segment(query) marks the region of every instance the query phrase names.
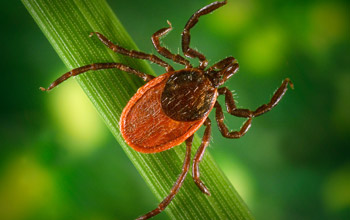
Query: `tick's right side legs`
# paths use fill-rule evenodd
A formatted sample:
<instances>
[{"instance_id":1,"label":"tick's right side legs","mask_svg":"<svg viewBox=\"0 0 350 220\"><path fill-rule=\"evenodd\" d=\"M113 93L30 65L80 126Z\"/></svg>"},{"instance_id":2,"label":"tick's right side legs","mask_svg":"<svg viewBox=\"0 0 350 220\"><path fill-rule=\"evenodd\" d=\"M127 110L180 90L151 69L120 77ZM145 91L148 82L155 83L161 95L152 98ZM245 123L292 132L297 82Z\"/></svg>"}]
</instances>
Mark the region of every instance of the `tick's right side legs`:
<instances>
[{"instance_id":1,"label":"tick's right side legs","mask_svg":"<svg viewBox=\"0 0 350 220\"><path fill-rule=\"evenodd\" d=\"M232 138L236 139L242 137L249 129L251 125L252 118L250 116L248 119L243 125L240 129L239 131L232 131L230 132L227 127L224 123L224 117L223 113L222 108L218 101L217 100L214 107L216 108L216 119L218 126L219 129L222 135L227 138Z\"/></svg>"},{"instance_id":2,"label":"tick's right side legs","mask_svg":"<svg viewBox=\"0 0 350 220\"><path fill-rule=\"evenodd\" d=\"M218 90L219 95L225 95L225 102L228 113L235 116L248 118L249 117L255 117L263 114L269 111L274 107L277 105L284 95L287 90L289 84L292 89L293 89L293 85L290 79L286 78L282 83L280 87L276 90L268 104L264 104L259 107L255 110L254 111L247 109L241 109L236 107L231 91L225 87L223 87L219 89Z\"/></svg>"},{"instance_id":3,"label":"tick's right side legs","mask_svg":"<svg viewBox=\"0 0 350 220\"><path fill-rule=\"evenodd\" d=\"M193 179L196 184L202 192L208 195L210 195L210 193L206 186L204 184L200 179L199 164L200 163L202 159L206 149L208 146L210 141L211 129L211 121L208 117L204 123L204 124L206 127L202 140L202 142L195 155L193 161L192 169L192 173Z\"/></svg>"},{"instance_id":4,"label":"tick's right side legs","mask_svg":"<svg viewBox=\"0 0 350 220\"><path fill-rule=\"evenodd\" d=\"M230 132L226 126L223 121L224 117L222 109L218 102L215 103L216 113L216 118L219 129L223 136L227 138L239 138L243 136L249 129L251 125L252 118L263 114L269 111L278 104L281 99L284 95L287 90L288 84L293 89L293 85L289 78L286 78L282 83L280 87L276 90L268 104L263 104L254 111L246 109L237 108L234 101L231 91L224 87L218 89L219 95L225 95L225 101L227 112L234 116L248 118L248 119L243 125L239 131Z\"/></svg>"},{"instance_id":5,"label":"tick's right side legs","mask_svg":"<svg viewBox=\"0 0 350 220\"><path fill-rule=\"evenodd\" d=\"M61 83L73 76L75 76L81 74L90 70L94 70L109 69L116 68L121 70L138 76L147 82L154 78L154 76L146 74L130 67L123 64L117 63L94 63L96 64L91 64L81 67L72 70L64 74L56 80L46 89L42 87L39 88L43 91L48 91L52 89Z\"/></svg>"}]
</instances>

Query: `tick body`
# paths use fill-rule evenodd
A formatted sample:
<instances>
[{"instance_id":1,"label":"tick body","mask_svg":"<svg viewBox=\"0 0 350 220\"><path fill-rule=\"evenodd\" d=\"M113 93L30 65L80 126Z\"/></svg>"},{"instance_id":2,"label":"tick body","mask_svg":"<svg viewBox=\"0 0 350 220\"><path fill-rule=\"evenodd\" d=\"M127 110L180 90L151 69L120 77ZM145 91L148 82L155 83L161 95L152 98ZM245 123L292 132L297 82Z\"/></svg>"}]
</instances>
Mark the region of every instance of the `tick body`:
<instances>
[{"instance_id":1,"label":"tick body","mask_svg":"<svg viewBox=\"0 0 350 220\"><path fill-rule=\"evenodd\" d=\"M190 159L193 135L203 124L205 129L202 141L193 159L192 168L192 176L195 183L203 193L210 195L209 191L200 179L199 164L209 143L211 131L211 122L207 115L215 108L215 116L218 127L222 135L227 138L240 138L249 130L253 118L267 112L277 105L287 90L289 84L293 89L293 85L289 79L285 79L273 95L270 101L254 110L245 109L236 107L231 91L222 85L239 70L238 61L233 57L228 57L207 68L208 62L205 56L196 50L190 47L190 31L195 25L200 17L209 13L226 4L227 0L219 2L214 2L200 9L194 13L187 23L182 33L182 51L186 57L199 59L198 67L193 67L188 60L178 54L174 54L160 44L160 37L165 36L172 28L169 21L169 27L160 29L152 35L152 42L159 54L179 64L184 65L184 69L176 70L169 64L155 55L126 49L114 44L101 34L93 31L90 36L96 34L100 41L115 52L135 58L148 60L165 68L165 73L157 77L152 76L120 63L95 63L74 69L64 74L55 81L46 89L39 88L44 91L50 90L69 78L86 72L90 70L95 70L116 68L138 76L146 82L129 101L122 113L120 120L120 129L123 137L128 145L138 152L147 153L157 153L171 148L185 142L186 146L186 154L181 173L167 197L161 202L157 208L137 219L148 219L158 214L165 209L178 192L181 187L190 167ZM247 119L238 131L230 131L224 123L224 117L222 108L216 98L224 94L226 109L229 114Z\"/></svg>"},{"instance_id":2,"label":"tick body","mask_svg":"<svg viewBox=\"0 0 350 220\"><path fill-rule=\"evenodd\" d=\"M166 150L183 142L196 132L206 119L215 103L217 95L217 90L211 84L210 80L198 69L185 69L180 71L170 72L162 75L154 79L139 89L137 93L133 96L123 111L120 123L121 133L129 146L140 152L147 153L154 153Z\"/></svg>"}]
</instances>

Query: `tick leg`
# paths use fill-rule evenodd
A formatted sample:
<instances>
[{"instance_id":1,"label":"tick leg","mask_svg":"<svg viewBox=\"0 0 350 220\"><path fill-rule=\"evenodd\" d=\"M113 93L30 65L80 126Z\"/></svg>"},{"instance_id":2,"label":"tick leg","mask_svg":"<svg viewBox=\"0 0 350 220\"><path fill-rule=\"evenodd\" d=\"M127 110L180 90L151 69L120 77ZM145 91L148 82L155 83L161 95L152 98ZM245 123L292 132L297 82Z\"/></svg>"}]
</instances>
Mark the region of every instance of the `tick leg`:
<instances>
[{"instance_id":1,"label":"tick leg","mask_svg":"<svg viewBox=\"0 0 350 220\"><path fill-rule=\"evenodd\" d=\"M265 113L269 111L278 104L278 103L284 95L287 90L289 84L292 89L293 85L289 78L286 78L282 83L280 87L276 90L268 104L264 104L259 107L254 111L252 111L248 109L240 109L236 107L231 91L224 87L218 89L218 93L221 95L224 94L225 96L225 102L227 110L230 114L239 117L244 117L248 118L251 117L255 117Z\"/></svg>"},{"instance_id":2,"label":"tick leg","mask_svg":"<svg viewBox=\"0 0 350 220\"><path fill-rule=\"evenodd\" d=\"M90 70L94 70L109 69L116 68L121 70L135 75L140 77L141 78L145 81L149 81L154 78L154 76L143 73L130 67L123 64L117 63L94 63L96 64L91 64L74 69L64 74L52 83L47 89L41 87L39 88L43 91L48 91L52 89L61 83L73 76L75 76L81 74Z\"/></svg>"},{"instance_id":3,"label":"tick leg","mask_svg":"<svg viewBox=\"0 0 350 220\"><path fill-rule=\"evenodd\" d=\"M254 117L261 115L269 111L274 107L277 105L284 95L287 90L288 86L289 85L293 90L294 86L293 84L288 77L282 83L280 87L276 90L269 103L268 104L264 104L257 108L253 113Z\"/></svg>"},{"instance_id":4,"label":"tick leg","mask_svg":"<svg viewBox=\"0 0 350 220\"><path fill-rule=\"evenodd\" d=\"M234 63L237 63L237 61L234 57L230 56L232 57L228 57L216 63L208 69L208 72L215 70L220 71L224 69L228 66Z\"/></svg>"},{"instance_id":5,"label":"tick leg","mask_svg":"<svg viewBox=\"0 0 350 220\"><path fill-rule=\"evenodd\" d=\"M224 121L224 117L222 109L220 104L216 101L215 106L214 106L216 109L216 120L220 131L223 136L227 138L239 138L243 136L249 129L251 125L252 118L250 116L248 119L243 125L240 129L239 131L233 131L229 132L228 128L226 126L223 121Z\"/></svg>"},{"instance_id":6,"label":"tick leg","mask_svg":"<svg viewBox=\"0 0 350 220\"><path fill-rule=\"evenodd\" d=\"M186 68L190 68L192 67L189 61L184 58L178 54L174 54L170 52L167 48L163 47L160 45L160 41L159 39L167 34L172 30L172 26L170 22L168 20L169 27L167 28L163 28L156 32L152 35L152 42L158 53L165 57L174 61L175 62L186 66Z\"/></svg>"},{"instance_id":7,"label":"tick leg","mask_svg":"<svg viewBox=\"0 0 350 220\"><path fill-rule=\"evenodd\" d=\"M210 140L211 128L211 122L209 118L208 117L204 123L204 124L206 127L203 138L202 137L202 142L200 146L197 151L193 160L192 173L193 179L196 184L200 189L202 192L208 195L210 195L210 193L206 186L204 184L200 179L199 164L201 161L204 154L205 150L209 144Z\"/></svg>"},{"instance_id":8,"label":"tick leg","mask_svg":"<svg viewBox=\"0 0 350 220\"><path fill-rule=\"evenodd\" d=\"M98 32L93 32L90 34L90 38L93 34L96 34L102 43L104 43L104 44L115 52L118 53L135 58L141 59L148 60L165 68L167 72L173 71L174 70L173 67L155 55L151 54L148 54L141 52L133 50L128 50L113 43L105 37L105 36Z\"/></svg>"},{"instance_id":9,"label":"tick leg","mask_svg":"<svg viewBox=\"0 0 350 220\"><path fill-rule=\"evenodd\" d=\"M225 1L219 2L214 2L200 9L192 15L185 26L184 30L182 34L182 50L185 56L188 57L194 58L196 57L200 60L200 64L199 68L201 69L205 69L206 65L207 67L208 62L205 56L199 52L189 47L190 41L190 29L197 23L200 16L205 15L226 4L227 2L226 0Z\"/></svg>"},{"instance_id":10,"label":"tick leg","mask_svg":"<svg viewBox=\"0 0 350 220\"><path fill-rule=\"evenodd\" d=\"M220 79L219 83L216 85L220 86L234 74L238 71L239 67L239 65L234 57L228 57L224 59L215 64L209 68L206 72L209 74L216 74L216 75L212 77L215 79Z\"/></svg>"},{"instance_id":11,"label":"tick leg","mask_svg":"<svg viewBox=\"0 0 350 220\"><path fill-rule=\"evenodd\" d=\"M182 172L173 186L168 196L159 204L157 208L142 216L137 219L137 220L141 220L148 219L158 214L164 210L167 207L178 192L181 187L186 176L188 172L190 164L191 150L193 135L186 140L186 154L183 165L182 170Z\"/></svg>"}]
</instances>

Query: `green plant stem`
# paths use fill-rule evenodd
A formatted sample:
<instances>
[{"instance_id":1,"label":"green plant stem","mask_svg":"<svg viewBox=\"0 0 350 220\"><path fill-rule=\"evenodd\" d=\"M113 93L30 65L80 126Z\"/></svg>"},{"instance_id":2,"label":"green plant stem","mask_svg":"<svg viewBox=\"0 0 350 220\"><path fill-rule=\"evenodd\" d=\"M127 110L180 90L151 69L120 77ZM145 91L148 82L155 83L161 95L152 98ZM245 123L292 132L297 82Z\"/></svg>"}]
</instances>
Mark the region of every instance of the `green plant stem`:
<instances>
[{"instance_id":1,"label":"green plant stem","mask_svg":"<svg viewBox=\"0 0 350 220\"><path fill-rule=\"evenodd\" d=\"M89 32L97 31L102 33L114 42L126 48L137 49L135 45L108 5L104 0L93 1L71 0L50 1L46 0L22 0L26 7L67 67L70 69L97 62L120 62L147 73L154 74L149 65L144 61L134 59L113 53L110 49L106 48L96 37L88 38ZM156 197L160 201L167 195L180 172L185 153L185 146L181 145L167 151L155 154L142 154L135 151L126 145L120 134L119 127L119 119L124 106L136 91L143 83L140 79L118 70L103 70L85 74L75 77L102 117L106 124L146 182ZM201 177L212 193L210 197L202 194L190 177L187 177L179 193L165 211L173 219L253 219L248 209L231 184L207 152L200 165ZM196 137L194 141L193 155L201 141ZM144 213L134 213L136 217Z\"/></svg>"}]
</instances>

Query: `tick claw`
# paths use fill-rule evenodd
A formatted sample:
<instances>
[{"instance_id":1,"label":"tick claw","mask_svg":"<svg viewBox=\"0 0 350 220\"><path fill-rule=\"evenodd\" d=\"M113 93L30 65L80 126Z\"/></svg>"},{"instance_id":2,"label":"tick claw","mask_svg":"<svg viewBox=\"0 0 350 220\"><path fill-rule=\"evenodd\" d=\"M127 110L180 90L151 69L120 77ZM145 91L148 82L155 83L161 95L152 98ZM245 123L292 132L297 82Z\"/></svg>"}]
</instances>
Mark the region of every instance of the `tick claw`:
<instances>
[{"instance_id":1,"label":"tick claw","mask_svg":"<svg viewBox=\"0 0 350 220\"><path fill-rule=\"evenodd\" d=\"M294 85L290 80L289 84L291 89L294 89Z\"/></svg>"},{"instance_id":2,"label":"tick claw","mask_svg":"<svg viewBox=\"0 0 350 220\"><path fill-rule=\"evenodd\" d=\"M168 19L167 22L171 29L172 29L172 25L170 21Z\"/></svg>"},{"instance_id":3,"label":"tick claw","mask_svg":"<svg viewBox=\"0 0 350 220\"><path fill-rule=\"evenodd\" d=\"M46 91L48 90L42 87L40 87L38 88L42 91Z\"/></svg>"},{"instance_id":4,"label":"tick claw","mask_svg":"<svg viewBox=\"0 0 350 220\"><path fill-rule=\"evenodd\" d=\"M195 179L195 182L199 189L205 194L209 196L211 196L211 194L207 187L203 184L204 183L199 180L196 181Z\"/></svg>"},{"instance_id":5,"label":"tick claw","mask_svg":"<svg viewBox=\"0 0 350 220\"><path fill-rule=\"evenodd\" d=\"M211 194L207 188L203 189L202 188L202 192L207 195L210 196L211 196Z\"/></svg>"},{"instance_id":6,"label":"tick claw","mask_svg":"<svg viewBox=\"0 0 350 220\"><path fill-rule=\"evenodd\" d=\"M89 37L92 37L95 33L96 32L91 32L89 35Z\"/></svg>"}]
</instances>

